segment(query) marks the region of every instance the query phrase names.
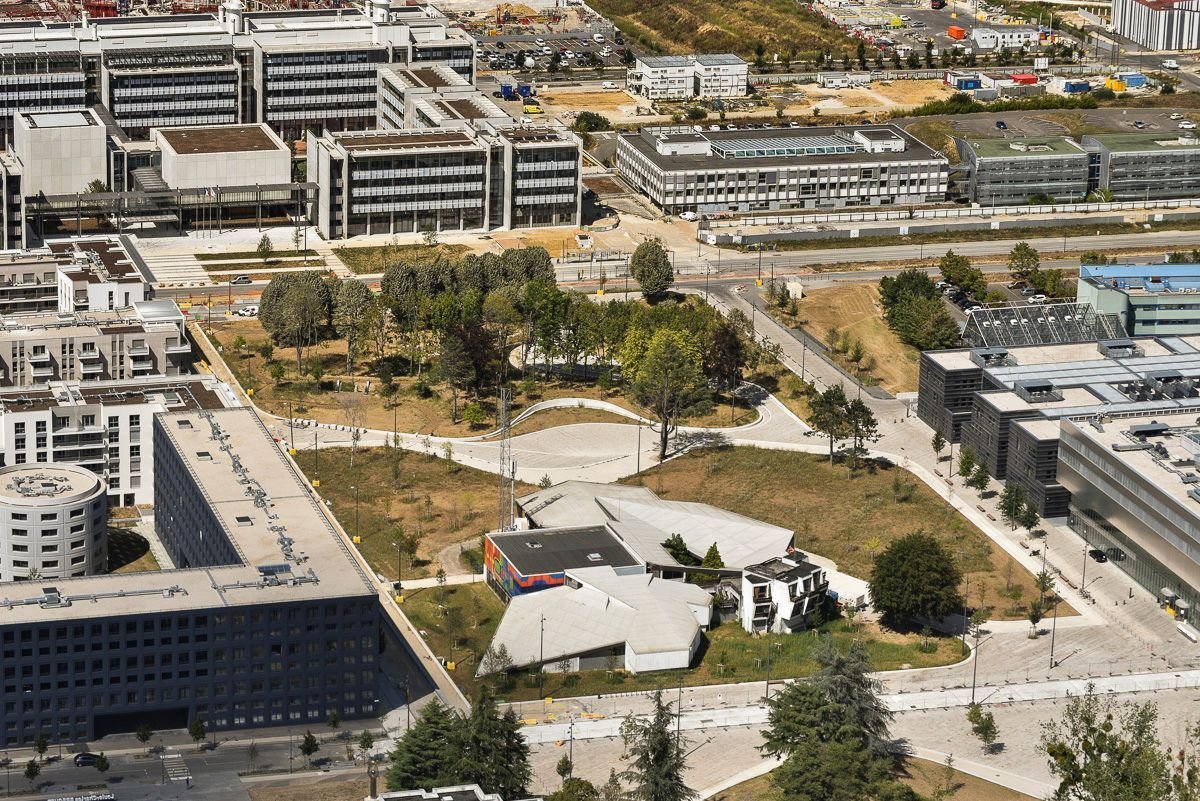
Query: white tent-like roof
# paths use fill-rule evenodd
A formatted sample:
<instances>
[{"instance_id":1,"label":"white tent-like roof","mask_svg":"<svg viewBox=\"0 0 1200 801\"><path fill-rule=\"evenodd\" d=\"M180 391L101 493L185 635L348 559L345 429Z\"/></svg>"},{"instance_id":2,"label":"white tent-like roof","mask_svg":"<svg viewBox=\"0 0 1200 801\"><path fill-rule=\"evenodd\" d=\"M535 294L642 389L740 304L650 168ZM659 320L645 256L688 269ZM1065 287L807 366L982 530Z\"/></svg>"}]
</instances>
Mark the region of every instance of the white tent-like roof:
<instances>
[{"instance_id":1,"label":"white tent-like roof","mask_svg":"<svg viewBox=\"0 0 1200 801\"><path fill-rule=\"evenodd\" d=\"M512 598L493 639L493 649L503 644L515 667L553 663L565 658L625 645L627 668L630 651L644 658L656 654L687 654L689 660L699 639L699 630L709 622L711 595L699 586L657 578L649 574L619 575L609 566L567 570L568 584Z\"/></svg>"}]
</instances>

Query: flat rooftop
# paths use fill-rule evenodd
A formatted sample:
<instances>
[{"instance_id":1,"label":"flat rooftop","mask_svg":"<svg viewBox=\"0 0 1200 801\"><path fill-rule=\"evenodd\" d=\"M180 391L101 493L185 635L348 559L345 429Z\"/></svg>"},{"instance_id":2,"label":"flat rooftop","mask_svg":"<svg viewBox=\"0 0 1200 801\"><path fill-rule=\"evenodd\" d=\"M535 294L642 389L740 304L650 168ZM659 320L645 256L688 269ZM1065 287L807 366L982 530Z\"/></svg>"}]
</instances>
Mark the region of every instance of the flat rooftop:
<instances>
[{"instance_id":1,"label":"flat rooftop","mask_svg":"<svg viewBox=\"0 0 1200 801\"><path fill-rule=\"evenodd\" d=\"M62 271L70 277L92 283L99 283L105 281L150 283L151 277L140 257L120 239L99 238L50 243L47 247L58 262ZM5 263L0 259L0 269Z\"/></svg>"},{"instance_id":2,"label":"flat rooftop","mask_svg":"<svg viewBox=\"0 0 1200 801\"><path fill-rule=\"evenodd\" d=\"M573 568L600 566L631 567L640 564L627 548L603 526L583 526L574 528L542 529L507 533L493 533L488 535L514 568L523 576L557 573Z\"/></svg>"},{"instance_id":3,"label":"flat rooftop","mask_svg":"<svg viewBox=\"0 0 1200 801\"><path fill-rule=\"evenodd\" d=\"M1020 159L1056 156L1078 156L1086 159L1086 153L1080 145L1065 137L1044 137L1013 139L979 138L973 137L958 137L969 145L979 158Z\"/></svg>"},{"instance_id":4,"label":"flat rooftop","mask_svg":"<svg viewBox=\"0 0 1200 801\"><path fill-rule=\"evenodd\" d=\"M449 80L436 69L428 68L415 68L401 71L406 75L411 78L416 85L429 88L443 88L451 85L451 81Z\"/></svg>"},{"instance_id":5,"label":"flat rooftop","mask_svg":"<svg viewBox=\"0 0 1200 801\"><path fill-rule=\"evenodd\" d=\"M382 132L348 133L332 134L334 141L348 152L355 153L364 153L374 151L389 151L411 149L425 149L463 147L480 147L474 138L464 132L454 131L434 131L427 132Z\"/></svg>"},{"instance_id":6,"label":"flat rooftop","mask_svg":"<svg viewBox=\"0 0 1200 801\"><path fill-rule=\"evenodd\" d=\"M1099 144L1113 152L1161 152L1170 150L1187 151L1200 150L1200 139L1190 132L1180 133L1163 132L1159 133L1130 133L1086 135L1083 139L1084 145Z\"/></svg>"},{"instance_id":7,"label":"flat rooftop","mask_svg":"<svg viewBox=\"0 0 1200 801\"><path fill-rule=\"evenodd\" d=\"M21 624L140 613L149 614L342 598L377 597L377 587L350 552L311 490L251 409L224 409L215 411L160 414L154 419L173 448L178 452L240 558L240 564L158 572L55 579L56 588L65 603L48 603L34 582L12 582L0 587L3 624Z\"/></svg>"},{"instance_id":8,"label":"flat rooftop","mask_svg":"<svg viewBox=\"0 0 1200 801\"><path fill-rule=\"evenodd\" d=\"M232 394L223 394L214 377L197 375L166 378L154 377L92 382L52 381L43 388L11 387L0 389L0 412L20 412L43 411L47 409L97 405L114 406L156 404L170 411L218 409L237 404Z\"/></svg>"},{"instance_id":9,"label":"flat rooftop","mask_svg":"<svg viewBox=\"0 0 1200 801\"><path fill-rule=\"evenodd\" d=\"M31 128L44 129L82 127L95 126L99 124L94 115L83 111L61 111L57 112L29 112L21 114Z\"/></svg>"},{"instance_id":10,"label":"flat rooftop","mask_svg":"<svg viewBox=\"0 0 1200 801\"><path fill-rule=\"evenodd\" d=\"M89 470L70 464L50 463L15 465L0 469L0 497L6 504L20 507L45 506L78 502L92 495L100 493L102 489L100 478Z\"/></svg>"},{"instance_id":11,"label":"flat rooftop","mask_svg":"<svg viewBox=\"0 0 1200 801\"><path fill-rule=\"evenodd\" d=\"M225 126L158 129L159 136L179 155L188 155L245 152L256 152L278 150L283 147L279 141L268 132L263 124Z\"/></svg>"}]
</instances>

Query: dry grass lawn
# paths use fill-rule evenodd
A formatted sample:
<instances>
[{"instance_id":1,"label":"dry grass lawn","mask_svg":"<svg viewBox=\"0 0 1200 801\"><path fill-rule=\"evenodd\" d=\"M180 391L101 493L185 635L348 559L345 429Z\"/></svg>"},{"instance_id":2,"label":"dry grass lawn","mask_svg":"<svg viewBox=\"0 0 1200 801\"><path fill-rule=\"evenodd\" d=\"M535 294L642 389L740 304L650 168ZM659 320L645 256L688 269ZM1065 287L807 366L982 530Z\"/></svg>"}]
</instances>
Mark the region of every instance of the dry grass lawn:
<instances>
[{"instance_id":1,"label":"dry grass lawn","mask_svg":"<svg viewBox=\"0 0 1200 801\"><path fill-rule=\"evenodd\" d=\"M353 537L356 530L356 493L357 497L357 530L362 541L357 546L376 572L393 580L398 577L397 553L394 544L402 527L406 533L421 532L421 543L412 565L404 564L404 579L432 575L438 570L437 554L444 547L479 536L497 525L496 499L499 487L496 476L440 458L402 451L380 448L359 448L350 467L350 450L345 448L297 451L296 460L308 479L320 479L320 494L330 502L332 511L348 534ZM533 492L534 487L517 483L517 495Z\"/></svg>"},{"instance_id":2,"label":"dry grass lawn","mask_svg":"<svg viewBox=\"0 0 1200 801\"><path fill-rule=\"evenodd\" d=\"M580 229L572 227L556 227L554 228L540 228L515 231L498 231L492 234L493 242L503 248L518 248L539 246L545 248L552 258L561 258L564 254L564 250L578 250L575 236Z\"/></svg>"},{"instance_id":3,"label":"dry grass lawn","mask_svg":"<svg viewBox=\"0 0 1200 801\"><path fill-rule=\"evenodd\" d=\"M817 455L739 447L717 450L696 450L624 481L644 484L668 500L704 502L795 531L797 547L834 560L841 571L865 579L869 578L874 556L895 539L920 528L937 537L957 559L970 581L969 600L973 606L988 609L994 619L1022 619L1023 611L1011 612L1012 601L1002 594L1011 586L1020 586L1024 602L1036 596L1032 575L911 474L897 467L879 467L873 471L863 470L849 479L847 467ZM911 492L908 501L897 501L897 488ZM1058 613L1074 614L1065 603Z\"/></svg>"},{"instance_id":4,"label":"dry grass lawn","mask_svg":"<svg viewBox=\"0 0 1200 801\"><path fill-rule=\"evenodd\" d=\"M339 247L334 251L346 267L356 274L366 274L381 273L393 264L402 261L413 263L425 263L439 257L443 257L452 261L470 251L468 246L460 244L443 244L432 246L414 244L410 245L389 244L381 246L348 247Z\"/></svg>"},{"instance_id":5,"label":"dry grass lawn","mask_svg":"<svg viewBox=\"0 0 1200 801\"><path fill-rule=\"evenodd\" d=\"M872 91L888 100L895 105L904 107L917 106L930 101L948 98L952 94L952 90L943 81L935 80L919 80L915 81L900 80L889 83L883 82L872 84Z\"/></svg>"},{"instance_id":6,"label":"dry grass lawn","mask_svg":"<svg viewBox=\"0 0 1200 801\"><path fill-rule=\"evenodd\" d=\"M862 342L867 356L873 363L870 370L880 384L892 393L915 391L918 385L919 351L901 341L887 326L882 316L878 286L874 284L853 284L806 291L799 305L798 321L806 332L822 342L826 342L829 331L835 328Z\"/></svg>"},{"instance_id":7,"label":"dry grass lawn","mask_svg":"<svg viewBox=\"0 0 1200 801\"><path fill-rule=\"evenodd\" d=\"M555 88L548 94L539 95L541 101L549 112L570 111L575 112L590 111L608 116L621 113L633 113L639 102L624 91L613 90L601 91L574 90L565 87Z\"/></svg>"},{"instance_id":8,"label":"dry grass lawn","mask_svg":"<svg viewBox=\"0 0 1200 801\"><path fill-rule=\"evenodd\" d=\"M942 151L952 162L957 161L958 157L957 149L951 137L954 133L953 121L941 118L929 118L916 121L906 126L906 131L933 149Z\"/></svg>"},{"instance_id":9,"label":"dry grass lawn","mask_svg":"<svg viewBox=\"0 0 1200 801\"><path fill-rule=\"evenodd\" d=\"M1032 797L955 770L950 779L955 791L952 797L955 801L1035 801ZM945 786L946 779L944 766L916 758L909 758L904 761L904 765L898 778L927 798L934 790ZM713 796L712 801L779 801L781 796L771 783L770 773L744 782Z\"/></svg>"},{"instance_id":10,"label":"dry grass lawn","mask_svg":"<svg viewBox=\"0 0 1200 801\"><path fill-rule=\"evenodd\" d=\"M247 786L247 791L252 801L295 801L299 796L308 801L361 801L369 794L369 781L356 775L354 777L330 776L309 782L301 783L289 781L285 784L277 785L252 784ZM382 779L379 786L383 788Z\"/></svg>"}]
</instances>

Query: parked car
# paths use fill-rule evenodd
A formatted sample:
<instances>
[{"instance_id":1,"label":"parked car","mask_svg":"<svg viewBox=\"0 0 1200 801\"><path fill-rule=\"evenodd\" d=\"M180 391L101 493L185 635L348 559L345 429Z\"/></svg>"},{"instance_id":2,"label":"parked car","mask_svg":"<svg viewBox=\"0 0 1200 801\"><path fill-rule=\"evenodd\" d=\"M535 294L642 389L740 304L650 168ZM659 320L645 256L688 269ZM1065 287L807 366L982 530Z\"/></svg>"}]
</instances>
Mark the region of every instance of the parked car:
<instances>
[{"instance_id":1,"label":"parked car","mask_svg":"<svg viewBox=\"0 0 1200 801\"><path fill-rule=\"evenodd\" d=\"M1023 280L1015 280L1007 283L1007 288L1014 289L1023 289L1027 287L1027 282Z\"/></svg>"},{"instance_id":2,"label":"parked car","mask_svg":"<svg viewBox=\"0 0 1200 801\"><path fill-rule=\"evenodd\" d=\"M88 752L81 752L83 753L76 754L73 759L75 766L82 767L91 767L95 766L100 755Z\"/></svg>"},{"instance_id":3,"label":"parked car","mask_svg":"<svg viewBox=\"0 0 1200 801\"><path fill-rule=\"evenodd\" d=\"M257 316L259 309L258 305L249 305L238 308L236 312L237 315L245 317L252 317Z\"/></svg>"},{"instance_id":4,"label":"parked car","mask_svg":"<svg viewBox=\"0 0 1200 801\"><path fill-rule=\"evenodd\" d=\"M1189 120L1184 120L1178 123L1178 128L1185 130L1193 130L1197 128L1197 124Z\"/></svg>"},{"instance_id":5,"label":"parked car","mask_svg":"<svg viewBox=\"0 0 1200 801\"><path fill-rule=\"evenodd\" d=\"M1008 126L1003 120L997 120L995 123L995 127L1000 130L1007 130Z\"/></svg>"},{"instance_id":6,"label":"parked car","mask_svg":"<svg viewBox=\"0 0 1200 801\"><path fill-rule=\"evenodd\" d=\"M1183 119L1183 114L1178 112L1170 113L1169 119L1175 121Z\"/></svg>"},{"instance_id":7,"label":"parked car","mask_svg":"<svg viewBox=\"0 0 1200 801\"><path fill-rule=\"evenodd\" d=\"M696 212L689 211L685 211L678 215L681 220L688 222L693 222L698 220L698 216Z\"/></svg>"},{"instance_id":8,"label":"parked car","mask_svg":"<svg viewBox=\"0 0 1200 801\"><path fill-rule=\"evenodd\" d=\"M595 43L602 43L605 41L605 37L599 33L595 33L592 38Z\"/></svg>"},{"instance_id":9,"label":"parked car","mask_svg":"<svg viewBox=\"0 0 1200 801\"><path fill-rule=\"evenodd\" d=\"M1108 561L1108 557L1104 551L1099 549L1094 548L1088 550L1088 556L1100 564Z\"/></svg>"},{"instance_id":10,"label":"parked car","mask_svg":"<svg viewBox=\"0 0 1200 801\"><path fill-rule=\"evenodd\" d=\"M539 47L545 47L547 43L545 39L541 38L536 38L533 43Z\"/></svg>"},{"instance_id":11,"label":"parked car","mask_svg":"<svg viewBox=\"0 0 1200 801\"><path fill-rule=\"evenodd\" d=\"M1041 304L1047 302L1047 296L1043 294L1034 294L1029 299L1029 303L1034 304Z\"/></svg>"},{"instance_id":12,"label":"parked car","mask_svg":"<svg viewBox=\"0 0 1200 801\"><path fill-rule=\"evenodd\" d=\"M617 83L610 81L606 81L602 83L602 88L606 90L614 90L618 89Z\"/></svg>"},{"instance_id":13,"label":"parked car","mask_svg":"<svg viewBox=\"0 0 1200 801\"><path fill-rule=\"evenodd\" d=\"M495 44L498 49L506 49L507 47L506 43L503 41L497 41Z\"/></svg>"},{"instance_id":14,"label":"parked car","mask_svg":"<svg viewBox=\"0 0 1200 801\"><path fill-rule=\"evenodd\" d=\"M243 274L244 275L237 275L230 279L230 285L247 285L252 283L251 276Z\"/></svg>"},{"instance_id":15,"label":"parked car","mask_svg":"<svg viewBox=\"0 0 1200 801\"><path fill-rule=\"evenodd\" d=\"M1133 126L1137 129L1142 129L1146 128L1146 123L1141 120L1134 120Z\"/></svg>"}]
</instances>

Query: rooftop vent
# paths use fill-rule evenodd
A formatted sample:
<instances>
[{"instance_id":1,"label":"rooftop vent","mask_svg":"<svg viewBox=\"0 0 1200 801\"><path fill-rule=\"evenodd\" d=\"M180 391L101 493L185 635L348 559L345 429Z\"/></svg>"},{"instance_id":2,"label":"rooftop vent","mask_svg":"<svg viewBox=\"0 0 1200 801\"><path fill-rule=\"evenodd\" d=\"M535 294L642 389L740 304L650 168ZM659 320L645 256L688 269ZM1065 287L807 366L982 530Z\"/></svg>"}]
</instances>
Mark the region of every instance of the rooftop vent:
<instances>
[{"instance_id":1,"label":"rooftop vent","mask_svg":"<svg viewBox=\"0 0 1200 801\"><path fill-rule=\"evenodd\" d=\"M600 562L604 559L601 554L597 552L592 552L587 555L588 561L593 562Z\"/></svg>"},{"instance_id":2,"label":"rooftop vent","mask_svg":"<svg viewBox=\"0 0 1200 801\"><path fill-rule=\"evenodd\" d=\"M1098 341L1097 346L1099 352L1102 356L1115 359L1130 358L1144 355L1144 351L1131 339L1123 338Z\"/></svg>"},{"instance_id":3,"label":"rooftop vent","mask_svg":"<svg viewBox=\"0 0 1200 801\"><path fill-rule=\"evenodd\" d=\"M1129 434L1138 438L1162 436L1168 433L1170 427L1166 424L1155 421L1151 421L1150 423L1131 426L1129 430Z\"/></svg>"},{"instance_id":4,"label":"rooftop vent","mask_svg":"<svg viewBox=\"0 0 1200 801\"><path fill-rule=\"evenodd\" d=\"M197 459L201 461L212 461L212 456L210 452L206 451L197 451L196 454Z\"/></svg>"},{"instance_id":5,"label":"rooftop vent","mask_svg":"<svg viewBox=\"0 0 1200 801\"><path fill-rule=\"evenodd\" d=\"M1012 363L1007 349L995 347L972 349L970 357L973 363L981 367L994 367L1006 365Z\"/></svg>"},{"instance_id":6,"label":"rooftop vent","mask_svg":"<svg viewBox=\"0 0 1200 801\"><path fill-rule=\"evenodd\" d=\"M539 549L543 548L542 543L535 541L526 541L525 544L527 548L534 549Z\"/></svg>"}]
</instances>

